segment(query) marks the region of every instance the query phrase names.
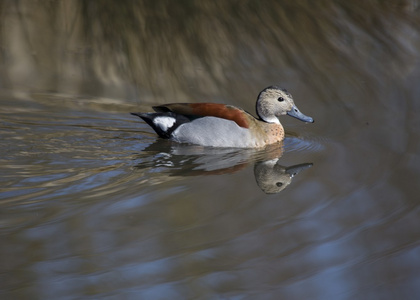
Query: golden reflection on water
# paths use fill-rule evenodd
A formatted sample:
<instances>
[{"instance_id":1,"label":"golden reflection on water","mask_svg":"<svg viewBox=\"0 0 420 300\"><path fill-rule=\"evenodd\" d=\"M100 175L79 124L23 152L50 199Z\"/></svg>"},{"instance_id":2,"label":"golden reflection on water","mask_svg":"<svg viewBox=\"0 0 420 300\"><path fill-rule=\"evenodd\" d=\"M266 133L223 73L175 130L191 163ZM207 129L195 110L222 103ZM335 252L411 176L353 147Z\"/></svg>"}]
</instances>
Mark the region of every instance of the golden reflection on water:
<instances>
[{"instance_id":1,"label":"golden reflection on water","mask_svg":"<svg viewBox=\"0 0 420 300\"><path fill-rule=\"evenodd\" d=\"M192 3L181 5L177 3L159 1L155 3L144 1L118 3L106 0L100 5L91 1L53 2L52 7L46 2L19 1L2 5L3 22L11 28L2 35L6 67L1 72L11 86L25 86L31 90L57 90L77 95L107 96L115 98L138 99L140 103L174 102L196 96L191 101L199 101L222 94L237 102L253 91L261 89L261 84L284 82L291 91L301 87L300 81L325 98L332 92L325 92L323 86L333 83L331 78L351 72L357 74L357 78L349 78L353 85L361 87L366 81L379 83L380 77L390 78L407 76L412 69L418 45L418 35L415 25L415 5L408 1L390 4L379 1L362 2L357 5L322 1L312 2L269 1L258 3L254 1ZM248 87L240 86L240 81L248 81ZM16 15L23 17L25 22L20 22Z\"/></svg>"}]
</instances>

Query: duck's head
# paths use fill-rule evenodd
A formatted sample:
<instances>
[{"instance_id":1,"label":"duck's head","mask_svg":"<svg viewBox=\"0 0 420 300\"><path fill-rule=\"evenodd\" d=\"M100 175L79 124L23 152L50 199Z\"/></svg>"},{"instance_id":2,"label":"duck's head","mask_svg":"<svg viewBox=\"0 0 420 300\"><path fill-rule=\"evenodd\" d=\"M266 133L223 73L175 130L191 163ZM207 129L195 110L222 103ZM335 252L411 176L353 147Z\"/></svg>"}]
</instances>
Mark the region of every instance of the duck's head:
<instances>
[{"instance_id":1,"label":"duck's head","mask_svg":"<svg viewBox=\"0 0 420 300\"><path fill-rule=\"evenodd\" d=\"M270 86L261 91L258 97L256 106L256 110L259 117L264 121L270 123L275 123L280 124L278 117L284 115L288 115L296 118L302 121L307 122L313 123L314 121L312 118L301 113L294 103L292 96L286 89L282 89L276 86Z\"/></svg>"}]
</instances>

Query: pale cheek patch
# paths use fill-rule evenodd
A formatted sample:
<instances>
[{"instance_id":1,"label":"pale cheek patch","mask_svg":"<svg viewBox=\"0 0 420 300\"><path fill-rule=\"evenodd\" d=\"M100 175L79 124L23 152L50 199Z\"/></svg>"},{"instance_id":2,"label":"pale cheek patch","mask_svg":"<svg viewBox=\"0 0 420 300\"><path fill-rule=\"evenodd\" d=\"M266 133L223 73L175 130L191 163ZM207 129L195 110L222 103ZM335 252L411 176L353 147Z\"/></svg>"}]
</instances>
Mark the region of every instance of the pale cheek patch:
<instances>
[{"instance_id":1,"label":"pale cheek patch","mask_svg":"<svg viewBox=\"0 0 420 300\"><path fill-rule=\"evenodd\" d=\"M169 128L173 126L176 121L176 119L171 117L159 116L160 117L156 117L153 121L154 124L159 127L164 131L166 132Z\"/></svg>"}]
</instances>

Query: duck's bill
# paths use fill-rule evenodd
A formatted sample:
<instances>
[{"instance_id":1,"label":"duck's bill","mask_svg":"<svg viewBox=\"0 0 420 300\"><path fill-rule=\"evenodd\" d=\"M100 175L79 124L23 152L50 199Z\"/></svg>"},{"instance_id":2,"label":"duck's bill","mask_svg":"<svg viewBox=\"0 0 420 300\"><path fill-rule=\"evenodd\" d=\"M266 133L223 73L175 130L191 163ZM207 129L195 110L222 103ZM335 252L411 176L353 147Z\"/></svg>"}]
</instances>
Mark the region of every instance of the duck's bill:
<instances>
[{"instance_id":1,"label":"duck's bill","mask_svg":"<svg viewBox=\"0 0 420 300\"><path fill-rule=\"evenodd\" d=\"M301 164L292 166L286 168L286 173L290 175L290 177L293 177L300 173L300 172L313 166L313 163L305 163Z\"/></svg>"},{"instance_id":2,"label":"duck's bill","mask_svg":"<svg viewBox=\"0 0 420 300\"><path fill-rule=\"evenodd\" d=\"M295 106L293 106L291 110L288 112L287 113L288 115L298 119L304 122L314 123L312 122L314 122L313 118L310 117L305 115L299 111L299 109Z\"/></svg>"}]
</instances>

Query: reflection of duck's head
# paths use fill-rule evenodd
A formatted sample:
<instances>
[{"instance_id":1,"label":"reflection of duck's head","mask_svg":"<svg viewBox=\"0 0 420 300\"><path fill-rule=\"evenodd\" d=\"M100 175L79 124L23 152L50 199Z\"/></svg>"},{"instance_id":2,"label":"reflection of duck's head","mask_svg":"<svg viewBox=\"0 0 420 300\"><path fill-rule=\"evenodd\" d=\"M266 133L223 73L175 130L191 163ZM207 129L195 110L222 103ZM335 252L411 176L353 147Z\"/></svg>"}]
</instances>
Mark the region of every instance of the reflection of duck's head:
<instances>
[{"instance_id":1,"label":"reflection of duck's head","mask_svg":"<svg viewBox=\"0 0 420 300\"><path fill-rule=\"evenodd\" d=\"M293 177L299 173L299 172L312 166L312 163L306 163L288 167L285 167L278 164L278 159L274 159L267 161L261 162L257 162L254 167L254 174L258 185L265 193L270 194L278 193L286 188L291 182Z\"/></svg>"},{"instance_id":2,"label":"reflection of duck's head","mask_svg":"<svg viewBox=\"0 0 420 300\"><path fill-rule=\"evenodd\" d=\"M161 173L162 181L168 181L168 173L173 179L179 176L216 175L234 173L242 169L246 168L249 164L254 163L254 173L257 184L266 194L278 193L287 187L291 182L293 177L303 170L312 166L310 163L295 165L296 166L285 167L279 164L279 160L282 156L283 152L283 146L278 144L266 146L263 150L257 152L251 149L230 149L210 148L190 145L174 144L164 143L164 140L158 140L142 151L142 156L148 152L148 156L152 155L155 163L146 163L142 157L138 159L142 162L134 167L144 170L151 167L154 181L158 178L157 174ZM160 172L163 167L165 167L165 172ZM166 152L162 151L165 147L168 151ZM145 161L151 161L149 158Z\"/></svg>"}]
</instances>

